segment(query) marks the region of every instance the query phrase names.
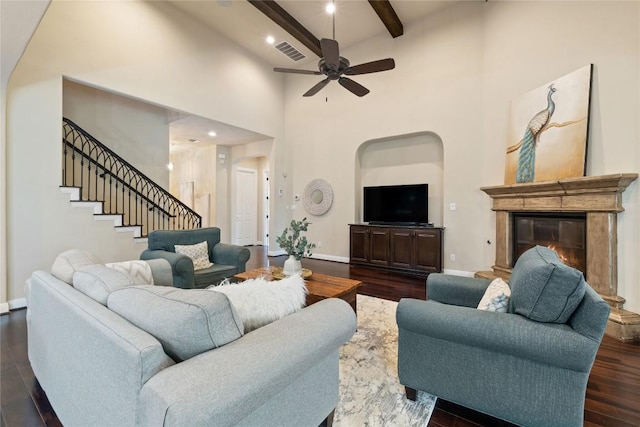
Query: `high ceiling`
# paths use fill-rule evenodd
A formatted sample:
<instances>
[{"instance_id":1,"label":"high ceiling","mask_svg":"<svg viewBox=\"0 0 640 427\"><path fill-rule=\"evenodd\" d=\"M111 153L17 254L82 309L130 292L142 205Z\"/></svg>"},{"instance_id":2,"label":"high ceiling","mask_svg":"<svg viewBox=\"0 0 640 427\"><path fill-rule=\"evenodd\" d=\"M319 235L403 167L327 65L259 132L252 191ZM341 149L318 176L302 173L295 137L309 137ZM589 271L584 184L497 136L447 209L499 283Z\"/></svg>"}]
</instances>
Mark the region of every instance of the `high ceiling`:
<instances>
[{"instance_id":1,"label":"high ceiling","mask_svg":"<svg viewBox=\"0 0 640 427\"><path fill-rule=\"evenodd\" d=\"M301 28L307 35L307 41L333 37L333 17L324 10L330 0L281 0L275 1L245 0L167 0L177 9L206 25L276 67L291 68L315 69L318 60L317 49L316 53L282 27ZM405 26L461 1L486 1L481 0L362 0L336 0L335 37L343 49L378 35L392 37L380 16L394 15ZM196 139L203 144L235 145L264 140L265 136L208 119L167 110L170 123L172 149L185 149L195 145L188 140ZM3 87L26 44L41 15L49 4L48 0L29 2L2 2L2 50L10 53L12 47L4 41L25 40L15 45L15 61L3 61ZM307 57L295 62L273 46L282 41L286 41ZM266 10L281 10L278 24L262 11ZM38 7L33 19L27 19L26 14L31 12L30 5ZM274 45L266 43L266 36L275 37ZM371 4L386 10L379 15ZM206 135L211 130L216 130L216 138ZM22 29L9 31L9 22L16 22L11 28ZM14 8L3 7L15 4Z\"/></svg>"},{"instance_id":2,"label":"high ceiling","mask_svg":"<svg viewBox=\"0 0 640 427\"><path fill-rule=\"evenodd\" d=\"M218 0L206 1L170 0L174 6L277 67L297 68L301 65L314 67L319 58L308 48L246 0ZM384 33L392 37L368 0L336 0L335 27L335 37L344 48ZM325 7L332 0L278 0L277 4L296 21L309 31L316 39L333 38L332 16L325 11ZM392 0L391 2L379 1L379 3L390 5L404 26L459 2L461 0ZM268 35L274 36L275 44L286 40L308 58L296 63L264 41Z\"/></svg>"},{"instance_id":3,"label":"high ceiling","mask_svg":"<svg viewBox=\"0 0 640 427\"><path fill-rule=\"evenodd\" d=\"M276 67L309 69L316 70L319 46L315 51L282 27L295 30L304 26L299 32L308 31L307 39L333 38L333 17L324 10L331 0L280 0L276 1L218 0L205 1L169 0L175 7ZM395 0L389 1L339 0L335 2L335 38L343 49L378 35L393 37L372 5L386 8L387 16L395 14L402 27L452 5L461 0ZM182 126L175 128L172 124L172 140L177 137L181 142L173 145L173 149L187 148L189 139L196 138L194 130L215 126L222 130L215 139L204 137L205 143L216 143L226 145L235 145L265 139L262 135L252 134L248 131L233 133L239 129L225 128L225 124L210 122L205 119L191 117L182 121ZM307 58L295 62L278 50L274 46L285 40ZM273 9L278 10L275 23L266 13ZM266 42L267 36L272 36L276 42L271 45ZM221 135L228 135L228 140Z\"/></svg>"}]
</instances>

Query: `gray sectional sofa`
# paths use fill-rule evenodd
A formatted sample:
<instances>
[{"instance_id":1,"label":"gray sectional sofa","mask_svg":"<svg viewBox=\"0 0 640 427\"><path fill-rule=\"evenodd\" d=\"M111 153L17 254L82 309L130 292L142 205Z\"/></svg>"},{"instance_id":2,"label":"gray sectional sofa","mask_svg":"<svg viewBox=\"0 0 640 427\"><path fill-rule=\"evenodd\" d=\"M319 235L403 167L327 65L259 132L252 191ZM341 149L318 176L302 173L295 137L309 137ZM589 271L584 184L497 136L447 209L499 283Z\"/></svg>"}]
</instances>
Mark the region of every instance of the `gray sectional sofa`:
<instances>
[{"instance_id":1,"label":"gray sectional sofa","mask_svg":"<svg viewBox=\"0 0 640 427\"><path fill-rule=\"evenodd\" d=\"M354 333L356 325L354 312L348 304L338 299L325 300L246 334L242 333L241 322L234 322L235 311L225 311L216 301L225 301L223 294L206 290L189 290L148 285L137 285L114 290L104 283L87 293L85 287L95 281L100 267L83 268L85 292L45 271L35 271L26 284L29 359L35 375L61 422L66 426L316 426L329 420L338 401L338 381L339 349ZM165 340L198 338L195 329L231 318L222 342L214 343L214 348L196 354L167 353ZM155 336L134 324L149 319L154 310L161 312L159 330L175 336ZM192 324L174 324L166 318L182 310L190 311ZM217 307L215 322L201 309L208 304ZM219 331L206 329L205 334L215 341L221 336ZM139 316L128 319L117 313L135 313L137 308ZM175 301L182 306L166 308ZM203 315L207 319L197 323L197 317ZM200 305L200 295L208 301ZM214 302L208 295L216 295Z\"/></svg>"}]
</instances>

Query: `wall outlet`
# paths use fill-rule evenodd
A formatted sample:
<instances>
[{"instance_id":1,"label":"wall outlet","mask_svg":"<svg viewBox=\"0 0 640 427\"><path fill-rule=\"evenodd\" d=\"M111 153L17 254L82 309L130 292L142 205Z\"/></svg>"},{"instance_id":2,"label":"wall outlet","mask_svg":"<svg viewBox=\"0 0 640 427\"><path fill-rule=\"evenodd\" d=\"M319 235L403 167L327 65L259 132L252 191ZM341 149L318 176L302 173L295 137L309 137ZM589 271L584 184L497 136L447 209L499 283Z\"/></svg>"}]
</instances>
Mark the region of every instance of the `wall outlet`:
<instances>
[{"instance_id":1,"label":"wall outlet","mask_svg":"<svg viewBox=\"0 0 640 427\"><path fill-rule=\"evenodd\" d=\"M453 253L451 253L450 256L450 261L456 261L456 255Z\"/></svg>"},{"instance_id":2,"label":"wall outlet","mask_svg":"<svg viewBox=\"0 0 640 427\"><path fill-rule=\"evenodd\" d=\"M319 241L316 243L316 247L318 248L321 248L322 247L322 243L323 242Z\"/></svg>"},{"instance_id":3,"label":"wall outlet","mask_svg":"<svg viewBox=\"0 0 640 427\"><path fill-rule=\"evenodd\" d=\"M450 211L456 211L457 207L456 208L456 203L450 203Z\"/></svg>"}]
</instances>

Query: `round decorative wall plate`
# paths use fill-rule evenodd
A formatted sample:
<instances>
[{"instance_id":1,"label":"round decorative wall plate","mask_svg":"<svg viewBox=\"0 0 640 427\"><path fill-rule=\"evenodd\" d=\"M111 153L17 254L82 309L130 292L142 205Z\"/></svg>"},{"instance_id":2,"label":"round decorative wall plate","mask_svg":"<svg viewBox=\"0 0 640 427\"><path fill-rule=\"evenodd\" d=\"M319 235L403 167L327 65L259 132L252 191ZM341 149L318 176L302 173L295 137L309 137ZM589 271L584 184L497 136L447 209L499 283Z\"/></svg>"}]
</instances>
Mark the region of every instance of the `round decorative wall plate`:
<instances>
[{"instance_id":1,"label":"round decorative wall plate","mask_svg":"<svg viewBox=\"0 0 640 427\"><path fill-rule=\"evenodd\" d=\"M331 185L325 179L315 179L310 181L305 188L303 195L303 204L306 211L313 215L323 215L330 209L333 199L333 191Z\"/></svg>"}]
</instances>

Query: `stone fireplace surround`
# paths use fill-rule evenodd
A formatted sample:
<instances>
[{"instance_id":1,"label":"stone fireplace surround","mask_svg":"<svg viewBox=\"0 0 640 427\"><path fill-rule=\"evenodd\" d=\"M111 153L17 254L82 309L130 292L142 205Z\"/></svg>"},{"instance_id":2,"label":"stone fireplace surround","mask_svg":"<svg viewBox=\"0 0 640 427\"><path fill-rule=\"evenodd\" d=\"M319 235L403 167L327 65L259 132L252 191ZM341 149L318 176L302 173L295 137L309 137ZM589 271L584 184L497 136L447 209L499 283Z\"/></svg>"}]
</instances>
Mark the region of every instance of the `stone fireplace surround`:
<instances>
[{"instance_id":1,"label":"stone fireplace surround","mask_svg":"<svg viewBox=\"0 0 640 427\"><path fill-rule=\"evenodd\" d=\"M493 199L493 209L496 213L496 261L491 271L476 272L476 276L492 279L498 277L508 280L512 270L512 212L586 212L587 232L586 243L587 257L585 279L611 306L611 314L607 325L606 334L623 341L640 340L640 315L623 309L624 299L617 294L617 213L624 211L622 204L622 194L629 184L638 178L638 174L614 174L529 183L486 187L480 188Z\"/></svg>"}]
</instances>

